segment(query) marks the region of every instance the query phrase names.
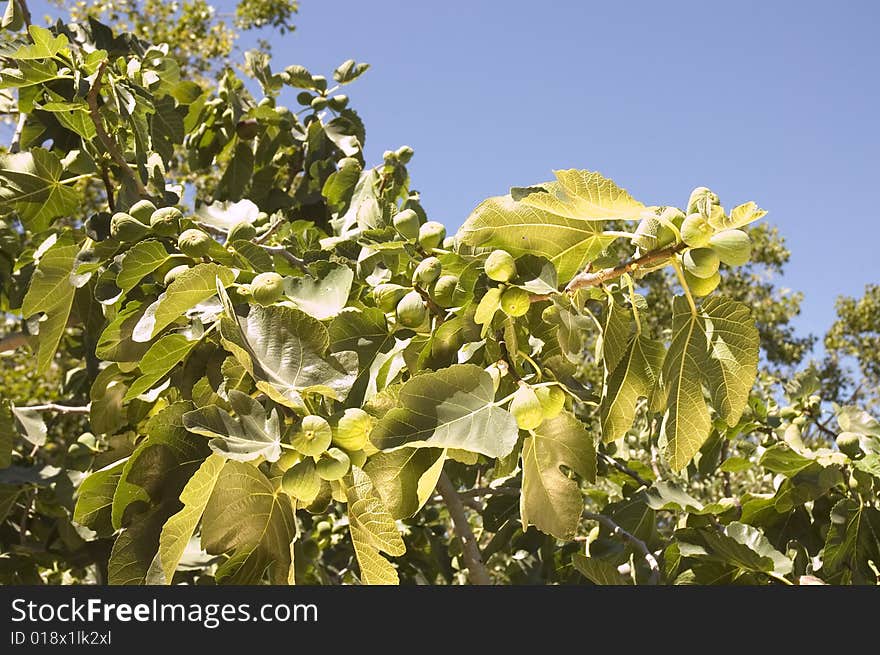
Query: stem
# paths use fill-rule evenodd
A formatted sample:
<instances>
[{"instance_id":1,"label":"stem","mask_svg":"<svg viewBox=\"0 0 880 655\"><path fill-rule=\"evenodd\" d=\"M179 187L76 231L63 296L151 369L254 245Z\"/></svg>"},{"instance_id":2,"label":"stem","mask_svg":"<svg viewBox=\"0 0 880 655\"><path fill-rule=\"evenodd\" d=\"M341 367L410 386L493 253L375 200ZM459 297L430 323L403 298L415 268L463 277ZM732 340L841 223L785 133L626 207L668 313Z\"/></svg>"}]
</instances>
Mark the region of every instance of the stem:
<instances>
[{"instance_id":1,"label":"stem","mask_svg":"<svg viewBox=\"0 0 880 655\"><path fill-rule=\"evenodd\" d=\"M641 476L637 472L604 453L599 453L605 462L620 472L630 477L641 485L649 489L652 485L652 483Z\"/></svg>"},{"instance_id":2,"label":"stem","mask_svg":"<svg viewBox=\"0 0 880 655\"><path fill-rule=\"evenodd\" d=\"M296 267L302 270L306 270L305 262L299 258L282 246L276 246L260 245L267 252L273 255L279 255Z\"/></svg>"},{"instance_id":3,"label":"stem","mask_svg":"<svg viewBox=\"0 0 880 655\"><path fill-rule=\"evenodd\" d=\"M47 403L42 405L26 406L21 407L18 409L33 411L52 411L64 414L90 414L90 405L80 406L70 406L53 403Z\"/></svg>"},{"instance_id":4,"label":"stem","mask_svg":"<svg viewBox=\"0 0 880 655\"><path fill-rule=\"evenodd\" d=\"M611 533L622 538L627 541L637 550L641 553L651 572L648 583L654 585L658 584L660 580L660 571L658 562L645 543L620 526L609 517L588 511L584 511L582 515L584 519L594 520L603 525L611 531Z\"/></svg>"},{"instance_id":5,"label":"stem","mask_svg":"<svg viewBox=\"0 0 880 655\"><path fill-rule=\"evenodd\" d=\"M491 580L485 567L474 535L466 516L461 498L445 471L441 473L437 486L437 490L446 504L453 523L454 531L462 547L462 554L464 562L467 567L470 583L476 585L491 585Z\"/></svg>"},{"instance_id":6,"label":"stem","mask_svg":"<svg viewBox=\"0 0 880 655\"><path fill-rule=\"evenodd\" d=\"M273 222L266 231L262 234L253 239L254 243L258 244L262 244L266 242L280 227L284 221L279 219Z\"/></svg>"},{"instance_id":7,"label":"stem","mask_svg":"<svg viewBox=\"0 0 880 655\"><path fill-rule=\"evenodd\" d=\"M20 151L20 146L23 130L25 126L27 115L23 112L19 114L17 123L9 149L10 153L16 153Z\"/></svg>"},{"instance_id":8,"label":"stem","mask_svg":"<svg viewBox=\"0 0 880 655\"><path fill-rule=\"evenodd\" d=\"M636 334L641 336L642 328L638 307L637 309L635 295L635 287L633 279L629 274L625 274L623 277L628 286L630 299L632 310L636 325Z\"/></svg>"},{"instance_id":9,"label":"stem","mask_svg":"<svg viewBox=\"0 0 880 655\"><path fill-rule=\"evenodd\" d=\"M91 87L88 92L86 98L89 109L89 114L95 127L98 138L113 160L120 168L123 173L134 185L139 195L143 197L148 196L146 188L127 162L117 143L112 139L106 130L99 111L98 100L103 76L108 63L106 59L100 64Z\"/></svg>"},{"instance_id":10,"label":"stem","mask_svg":"<svg viewBox=\"0 0 880 655\"><path fill-rule=\"evenodd\" d=\"M437 317L438 325L444 323L446 311L438 305L436 303L430 296L428 292L416 283L413 288L421 297L425 302L430 313Z\"/></svg>"},{"instance_id":11,"label":"stem","mask_svg":"<svg viewBox=\"0 0 880 655\"><path fill-rule=\"evenodd\" d=\"M115 206L114 191L108 168L104 162L101 163L101 176L105 189L109 211L113 214L115 211Z\"/></svg>"},{"instance_id":12,"label":"stem","mask_svg":"<svg viewBox=\"0 0 880 655\"><path fill-rule=\"evenodd\" d=\"M690 307L692 315L697 315L697 310L695 302L685 278L683 272L681 265L677 260L673 260L672 264L681 285L683 289Z\"/></svg>"}]
</instances>

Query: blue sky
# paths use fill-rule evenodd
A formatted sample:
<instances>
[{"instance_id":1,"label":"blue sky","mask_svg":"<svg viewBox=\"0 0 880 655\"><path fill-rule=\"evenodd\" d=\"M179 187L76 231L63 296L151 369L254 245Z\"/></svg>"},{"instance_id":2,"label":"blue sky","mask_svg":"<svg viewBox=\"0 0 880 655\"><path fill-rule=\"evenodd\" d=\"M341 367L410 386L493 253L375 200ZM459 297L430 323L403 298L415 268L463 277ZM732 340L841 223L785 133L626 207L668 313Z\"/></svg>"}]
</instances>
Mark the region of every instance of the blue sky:
<instances>
[{"instance_id":1,"label":"blue sky","mask_svg":"<svg viewBox=\"0 0 880 655\"><path fill-rule=\"evenodd\" d=\"M877 125L880 85L879 2L692 2L549 0L542 2L455 0L436 2L378 0L302 0L295 34L273 38L275 68L297 63L326 75L346 57L371 63L373 68L347 91L367 126L367 155L376 164L384 150L408 143L417 151L410 171L431 217L455 229L482 198L552 178L552 169L575 167L597 170L612 178L646 204L684 204L691 189L701 184L716 190L727 207L752 199L770 211L766 219L781 230L793 255L783 284L806 293L798 329L821 334L833 320L836 295L861 295L866 283L880 281L875 193L880 175L880 130ZM214 0L221 11L229 11L234 2ZM281 100L296 107L292 91ZM250 36L239 43L244 49L254 45Z\"/></svg>"}]
</instances>

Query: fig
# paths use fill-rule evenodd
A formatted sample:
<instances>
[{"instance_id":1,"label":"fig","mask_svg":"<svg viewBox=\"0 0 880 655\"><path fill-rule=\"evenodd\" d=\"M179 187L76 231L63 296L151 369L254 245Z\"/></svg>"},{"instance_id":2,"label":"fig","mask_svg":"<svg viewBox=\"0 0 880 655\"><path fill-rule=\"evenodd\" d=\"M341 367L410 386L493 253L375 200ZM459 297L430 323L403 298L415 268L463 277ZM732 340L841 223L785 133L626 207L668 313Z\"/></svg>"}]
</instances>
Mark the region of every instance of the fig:
<instances>
[{"instance_id":1,"label":"fig","mask_svg":"<svg viewBox=\"0 0 880 655\"><path fill-rule=\"evenodd\" d=\"M441 245L446 236L446 228L441 223L433 221L429 221L419 227L418 242L425 250L431 250Z\"/></svg>"},{"instance_id":2,"label":"fig","mask_svg":"<svg viewBox=\"0 0 880 655\"><path fill-rule=\"evenodd\" d=\"M157 235L169 237L175 236L179 233L181 222L184 218L182 212L178 209L174 207L164 207L156 210L151 214L150 221L151 228Z\"/></svg>"},{"instance_id":3,"label":"fig","mask_svg":"<svg viewBox=\"0 0 880 655\"><path fill-rule=\"evenodd\" d=\"M432 296L436 303L442 307L446 308L452 306L454 302L454 296L459 280L458 276L450 275L442 275L436 282L432 291Z\"/></svg>"},{"instance_id":4,"label":"fig","mask_svg":"<svg viewBox=\"0 0 880 655\"><path fill-rule=\"evenodd\" d=\"M418 284L425 289L438 279L442 270L442 265L439 259L435 257L429 257L418 264L412 277L413 285Z\"/></svg>"},{"instance_id":5,"label":"fig","mask_svg":"<svg viewBox=\"0 0 880 655\"><path fill-rule=\"evenodd\" d=\"M244 240L249 241L257 236L256 228L249 221L241 221L231 227L228 232L227 239L227 243L231 243L238 240Z\"/></svg>"},{"instance_id":6,"label":"fig","mask_svg":"<svg viewBox=\"0 0 880 655\"><path fill-rule=\"evenodd\" d=\"M185 264L181 264L170 269L165 275L163 281L164 286L169 286L180 274L189 269L189 266Z\"/></svg>"},{"instance_id":7,"label":"fig","mask_svg":"<svg viewBox=\"0 0 880 655\"><path fill-rule=\"evenodd\" d=\"M528 385L522 384L515 393L509 406L509 410L516 420L518 427L524 430L531 430L538 427L544 421L544 415L541 403L534 390Z\"/></svg>"},{"instance_id":8,"label":"fig","mask_svg":"<svg viewBox=\"0 0 880 655\"><path fill-rule=\"evenodd\" d=\"M132 216L124 212L117 212L111 217L110 226L110 233L116 239L123 242L132 242L141 240L149 234L150 230L149 226L142 223Z\"/></svg>"},{"instance_id":9,"label":"fig","mask_svg":"<svg viewBox=\"0 0 880 655\"><path fill-rule=\"evenodd\" d=\"M699 213L705 216L711 215L713 206L718 206L720 203L718 196L706 187L697 187L691 192L687 206L687 214Z\"/></svg>"},{"instance_id":10,"label":"fig","mask_svg":"<svg viewBox=\"0 0 880 655\"><path fill-rule=\"evenodd\" d=\"M718 272L707 278L700 278L693 275L685 269L684 276L686 281L691 292L694 296L705 296L710 294L717 287L720 282L721 278Z\"/></svg>"},{"instance_id":11,"label":"fig","mask_svg":"<svg viewBox=\"0 0 880 655\"><path fill-rule=\"evenodd\" d=\"M348 451L359 451L365 446L374 425L374 418L363 410L358 408L350 408L345 410L343 414L338 420L333 433L333 443Z\"/></svg>"},{"instance_id":12,"label":"fig","mask_svg":"<svg viewBox=\"0 0 880 655\"><path fill-rule=\"evenodd\" d=\"M641 220L636 229L632 242L642 250L646 252L658 250L674 243L675 239L675 235L671 229L667 226L662 224L657 218L652 217L648 217Z\"/></svg>"},{"instance_id":13,"label":"fig","mask_svg":"<svg viewBox=\"0 0 880 655\"><path fill-rule=\"evenodd\" d=\"M406 209L393 216L393 222L394 226L400 234L408 240L413 241L419 237L420 222L417 213L411 209Z\"/></svg>"},{"instance_id":14,"label":"fig","mask_svg":"<svg viewBox=\"0 0 880 655\"><path fill-rule=\"evenodd\" d=\"M211 250L213 239L205 232L196 228L190 228L181 233L178 239L178 247L180 251L190 257L197 259L206 256Z\"/></svg>"},{"instance_id":15,"label":"fig","mask_svg":"<svg viewBox=\"0 0 880 655\"><path fill-rule=\"evenodd\" d=\"M530 293L518 287L510 287L503 292L500 301L502 311L510 317L519 317L525 315L528 311L531 305Z\"/></svg>"},{"instance_id":16,"label":"fig","mask_svg":"<svg viewBox=\"0 0 880 655\"><path fill-rule=\"evenodd\" d=\"M859 457L861 455L860 436L858 433L850 432L841 432L836 438L836 442L838 447L841 452L854 459Z\"/></svg>"},{"instance_id":17,"label":"fig","mask_svg":"<svg viewBox=\"0 0 880 655\"><path fill-rule=\"evenodd\" d=\"M239 138L245 141L253 140L258 135L259 129L258 120L251 118L238 121L236 125L236 133Z\"/></svg>"},{"instance_id":18,"label":"fig","mask_svg":"<svg viewBox=\"0 0 880 655\"><path fill-rule=\"evenodd\" d=\"M307 503L316 498L320 490L322 481L317 472L315 462L311 459L304 459L286 470L282 478L282 488L290 496Z\"/></svg>"},{"instance_id":19,"label":"fig","mask_svg":"<svg viewBox=\"0 0 880 655\"><path fill-rule=\"evenodd\" d=\"M146 225L150 223L152 213L156 210L156 206L149 200L144 199L137 202L129 209L127 213L135 218Z\"/></svg>"},{"instance_id":20,"label":"fig","mask_svg":"<svg viewBox=\"0 0 880 655\"><path fill-rule=\"evenodd\" d=\"M681 232L682 240L688 245L694 247L702 247L707 246L714 231L703 215L696 213L692 213L687 216L683 222L681 228Z\"/></svg>"},{"instance_id":21,"label":"fig","mask_svg":"<svg viewBox=\"0 0 880 655\"><path fill-rule=\"evenodd\" d=\"M332 429L329 423L322 417L315 415L308 415L303 418L299 431L293 436L292 445L301 454L317 458L329 448L332 440Z\"/></svg>"},{"instance_id":22,"label":"fig","mask_svg":"<svg viewBox=\"0 0 880 655\"><path fill-rule=\"evenodd\" d=\"M386 312L390 312L394 311L397 305L407 292L407 288L393 283L383 283L376 286L372 291L377 307Z\"/></svg>"},{"instance_id":23,"label":"fig","mask_svg":"<svg viewBox=\"0 0 880 655\"><path fill-rule=\"evenodd\" d=\"M395 153L399 161L403 164L407 164L411 159L414 154L414 151L412 147L405 145L398 148Z\"/></svg>"},{"instance_id":24,"label":"fig","mask_svg":"<svg viewBox=\"0 0 880 655\"><path fill-rule=\"evenodd\" d=\"M412 328L416 328L422 325L428 319L428 310L422 298L418 292L414 291L409 291L399 302L396 307L396 312L398 323L405 327Z\"/></svg>"},{"instance_id":25,"label":"fig","mask_svg":"<svg viewBox=\"0 0 880 655\"><path fill-rule=\"evenodd\" d=\"M712 249L718 256L720 261L730 266L739 266L748 262L751 255L751 242L747 233L741 230L735 229L729 229L714 234L710 239L709 244Z\"/></svg>"},{"instance_id":26,"label":"fig","mask_svg":"<svg viewBox=\"0 0 880 655\"><path fill-rule=\"evenodd\" d=\"M718 271L720 261L718 256L711 248L693 248L684 253L682 260L685 270L695 277L704 278L709 278Z\"/></svg>"},{"instance_id":27,"label":"fig","mask_svg":"<svg viewBox=\"0 0 880 655\"><path fill-rule=\"evenodd\" d=\"M283 277L277 273L273 272L266 272L256 275L251 283L251 293L254 300L261 305L269 305L277 301L282 297L284 285Z\"/></svg>"},{"instance_id":28,"label":"fig","mask_svg":"<svg viewBox=\"0 0 880 655\"><path fill-rule=\"evenodd\" d=\"M535 389L535 393L540 402L544 419L551 419L556 417L563 409L565 404L566 396L565 392L559 386L551 386L549 387L539 387Z\"/></svg>"},{"instance_id":29,"label":"fig","mask_svg":"<svg viewBox=\"0 0 880 655\"><path fill-rule=\"evenodd\" d=\"M494 250L488 256L484 264L484 269L488 277L494 281L503 282L507 282L516 277L517 272L514 258L507 252L503 250Z\"/></svg>"},{"instance_id":30,"label":"fig","mask_svg":"<svg viewBox=\"0 0 880 655\"><path fill-rule=\"evenodd\" d=\"M349 471L351 464L349 456L342 450L332 446L328 451L322 454L316 463L316 469L317 473L321 479L329 481L339 480Z\"/></svg>"},{"instance_id":31,"label":"fig","mask_svg":"<svg viewBox=\"0 0 880 655\"><path fill-rule=\"evenodd\" d=\"M851 471L848 481L849 488L854 492L860 493L866 495L866 496L872 494L873 482L873 477L870 473L857 469Z\"/></svg>"}]
</instances>

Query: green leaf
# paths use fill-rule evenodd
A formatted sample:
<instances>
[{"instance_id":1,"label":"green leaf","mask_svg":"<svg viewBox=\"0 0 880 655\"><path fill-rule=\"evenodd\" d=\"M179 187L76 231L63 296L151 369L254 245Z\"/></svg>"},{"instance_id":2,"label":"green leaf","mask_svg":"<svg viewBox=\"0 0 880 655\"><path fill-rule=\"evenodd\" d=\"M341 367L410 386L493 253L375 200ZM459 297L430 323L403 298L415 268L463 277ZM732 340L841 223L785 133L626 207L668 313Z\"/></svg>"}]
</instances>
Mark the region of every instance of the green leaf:
<instances>
[{"instance_id":1,"label":"green leaf","mask_svg":"<svg viewBox=\"0 0 880 655\"><path fill-rule=\"evenodd\" d=\"M144 585L150 564L155 556L162 527L170 512L168 503L151 509L137 516L136 520L118 535L113 545L108 564L108 584L113 585Z\"/></svg>"},{"instance_id":2,"label":"green leaf","mask_svg":"<svg viewBox=\"0 0 880 655\"><path fill-rule=\"evenodd\" d=\"M509 195L486 199L473 211L457 234L457 240L467 245L500 248L506 250L516 257L528 254L538 255L546 258L555 266L560 280L566 282L614 241L616 237L604 235L600 223L562 216L513 200Z\"/></svg>"},{"instance_id":3,"label":"green leaf","mask_svg":"<svg viewBox=\"0 0 880 655\"><path fill-rule=\"evenodd\" d=\"M224 287L230 284L235 278L233 271L223 266L213 263L202 263L181 273L146 311L139 320L132 333L132 339L136 342L148 342L170 324L180 318L188 310L218 293L218 284Z\"/></svg>"},{"instance_id":4,"label":"green leaf","mask_svg":"<svg viewBox=\"0 0 880 655\"><path fill-rule=\"evenodd\" d=\"M611 442L623 436L633 424L637 400L641 397L650 397L657 383L665 352L663 344L644 335L637 335L630 342L624 354L613 371L607 378L605 388L605 396L600 407L602 434L605 442Z\"/></svg>"},{"instance_id":5,"label":"green leaf","mask_svg":"<svg viewBox=\"0 0 880 655\"><path fill-rule=\"evenodd\" d=\"M361 570L361 580L366 585L397 585L399 580L395 567L380 553L386 553L392 556L400 556L405 553L406 547L398 531L393 518L388 512L372 485L369 477L359 467L353 467L351 472L346 478L346 487L345 492L347 500L351 535L356 556Z\"/></svg>"},{"instance_id":6,"label":"green leaf","mask_svg":"<svg viewBox=\"0 0 880 655\"><path fill-rule=\"evenodd\" d=\"M381 450L391 450L405 447L454 448L483 454L489 457L501 457L509 453L516 443L518 435L517 423L511 414L495 405L493 381L489 373L472 364L456 364L446 369L422 374L411 379L400 389L399 400L401 406L391 410L378 422L370 437L374 445Z\"/></svg>"},{"instance_id":7,"label":"green leaf","mask_svg":"<svg viewBox=\"0 0 880 655\"><path fill-rule=\"evenodd\" d=\"M175 145L182 143L185 135L184 126L185 108L177 106L169 95L154 101L154 112L150 117L150 127L153 147L165 162L169 162L173 155Z\"/></svg>"},{"instance_id":8,"label":"green leaf","mask_svg":"<svg viewBox=\"0 0 880 655\"><path fill-rule=\"evenodd\" d=\"M122 258L120 269L115 282L123 294L127 294L147 275L152 273L169 260L169 255L160 241L154 240L148 240L137 243Z\"/></svg>"},{"instance_id":9,"label":"green leaf","mask_svg":"<svg viewBox=\"0 0 880 655\"><path fill-rule=\"evenodd\" d=\"M714 212L708 217L708 222L718 231L722 230L739 228L756 221L765 216L768 212L759 208L755 202L750 201L734 208L731 212L729 217L725 216L723 212Z\"/></svg>"},{"instance_id":10,"label":"green leaf","mask_svg":"<svg viewBox=\"0 0 880 655\"><path fill-rule=\"evenodd\" d=\"M109 536L114 532L111 518L114 494L126 462L125 458L88 475L78 488L78 496L73 515L74 521L97 532L99 536Z\"/></svg>"},{"instance_id":11,"label":"green leaf","mask_svg":"<svg viewBox=\"0 0 880 655\"><path fill-rule=\"evenodd\" d=\"M253 146L248 142L241 141L237 144L233 155L227 166L226 170L219 183L216 195L219 200L240 200L253 175L254 169L254 157Z\"/></svg>"},{"instance_id":12,"label":"green leaf","mask_svg":"<svg viewBox=\"0 0 880 655\"><path fill-rule=\"evenodd\" d=\"M221 336L224 347L231 352L254 379L258 388L275 401L295 409L305 409L301 392L313 392L338 400L344 400L355 378L357 369L357 354L351 350L325 355L330 341L327 328L316 319L295 308L280 306L252 307L246 318L235 316L227 300L226 314L221 321Z\"/></svg>"},{"instance_id":13,"label":"green leaf","mask_svg":"<svg viewBox=\"0 0 880 655\"><path fill-rule=\"evenodd\" d=\"M150 349L145 353L139 365L142 375L132 383L124 397L124 401L129 401L150 390L180 362L185 359L188 354L199 342L198 340L190 340L182 334L170 334L164 336L151 345Z\"/></svg>"},{"instance_id":14,"label":"green leaf","mask_svg":"<svg viewBox=\"0 0 880 655\"><path fill-rule=\"evenodd\" d=\"M202 464L186 484L179 498L184 507L166 521L161 531L158 551L150 567L146 580L147 584L171 584L174 573L213 493L214 488L226 463L225 458L217 454L211 454Z\"/></svg>"},{"instance_id":15,"label":"green leaf","mask_svg":"<svg viewBox=\"0 0 880 655\"><path fill-rule=\"evenodd\" d=\"M22 312L25 318L41 314L45 314L39 325L37 363L38 373L44 373L51 365L67 324L76 289L71 283L70 276L79 249L70 235L63 235L42 256L31 279L30 285L22 303Z\"/></svg>"},{"instance_id":16,"label":"green leaf","mask_svg":"<svg viewBox=\"0 0 880 655\"><path fill-rule=\"evenodd\" d=\"M557 181L540 184L516 198L523 204L567 218L593 221L634 220L639 218L644 209L644 205L634 199L623 189L597 172L571 169L553 171Z\"/></svg>"},{"instance_id":17,"label":"green leaf","mask_svg":"<svg viewBox=\"0 0 880 655\"><path fill-rule=\"evenodd\" d=\"M73 213L80 204L80 193L75 189L67 185L63 179L64 169L60 160L54 153L42 148L35 148L28 152L0 155L0 203L5 204L18 213L27 229L36 233L46 230L55 218Z\"/></svg>"},{"instance_id":18,"label":"green leaf","mask_svg":"<svg viewBox=\"0 0 880 655\"><path fill-rule=\"evenodd\" d=\"M663 421L660 443L672 468L679 471L686 466L708 437L712 425L703 391L703 383L708 388L713 408L733 427L740 419L756 376L758 353L758 334L749 310L744 304L718 296L707 299L693 315L686 299L679 295L673 302L673 338L661 370L661 383L667 409Z\"/></svg>"},{"instance_id":19,"label":"green leaf","mask_svg":"<svg viewBox=\"0 0 880 655\"><path fill-rule=\"evenodd\" d=\"M830 515L831 523L822 553L822 578L833 584L877 584L876 570L871 567L869 559L876 563L880 562L880 511L870 506L861 504L851 499L843 499L834 506Z\"/></svg>"},{"instance_id":20,"label":"green leaf","mask_svg":"<svg viewBox=\"0 0 880 655\"><path fill-rule=\"evenodd\" d=\"M717 530L713 527L701 528L687 528L676 531L676 536L681 542L697 545L705 549L707 556L743 571L772 574L776 576L785 576L792 572L792 563L790 559L774 548L768 539L758 528L738 522L731 522L721 530Z\"/></svg>"},{"instance_id":21,"label":"green leaf","mask_svg":"<svg viewBox=\"0 0 880 655\"><path fill-rule=\"evenodd\" d=\"M804 456L795 451L787 443L777 443L766 450L761 456L759 460L759 464L771 472L784 474L787 477L792 477L801 471L811 466L816 464L815 460Z\"/></svg>"},{"instance_id":22,"label":"green leaf","mask_svg":"<svg viewBox=\"0 0 880 655\"><path fill-rule=\"evenodd\" d=\"M357 406L374 395L379 391L379 368L400 352L399 341L394 335L389 333L386 317L380 309L366 307L362 309L346 308L336 316L329 326L330 348L332 352L340 352L351 351L356 352L358 359L358 372L346 399Z\"/></svg>"},{"instance_id":23,"label":"green leaf","mask_svg":"<svg viewBox=\"0 0 880 655\"><path fill-rule=\"evenodd\" d=\"M446 458L442 449L420 448L403 448L395 451L375 453L367 462L364 469L385 506L394 518L408 518L417 513L432 495L439 479Z\"/></svg>"},{"instance_id":24,"label":"green leaf","mask_svg":"<svg viewBox=\"0 0 880 655\"><path fill-rule=\"evenodd\" d=\"M183 423L189 431L211 438L210 445L211 450L229 459L241 462L251 461L261 457L270 462L276 461L281 454L280 437L281 420L277 408L268 414L261 404L246 394L232 389L228 394L230 405L237 415L237 419L219 407L212 405L188 412L183 417Z\"/></svg>"},{"instance_id":25,"label":"green leaf","mask_svg":"<svg viewBox=\"0 0 880 655\"><path fill-rule=\"evenodd\" d=\"M66 36L62 34L54 37L50 30L34 25L29 25L28 30L32 43L28 45L21 46L12 54L7 56L11 59L18 60L47 59L51 58L60 53L67 50L68 40Z\"/></svg>"},{"instance_id":26,"label":"green leaf","mask_svg":"<svg viewBox=\"0 0 880 655\"><path fill-rule=\"evenodd\" d=\"M31 410L26 407L17 407L10 402L12 416L19 433L30 443L35 446L42 446L46 443L47 435L47 427L44 420L42 411L38 410Z\"/></svg>"},{"instance_id":27,"label":"green leaf","mask_svg":"<svg viewBox=\"0 0 880 655\"><path fill-rule=\"evenodd\" d=\"M616 566L610 562L593 557L588 557L579 553L574 553L571 559L573 566L585 577L593 583L597 585L607 585L618 586L633 585L632 578L621 575Z\"/></svg>"},{"instance_id":28,"label":"green leaf","mask_svg":"<svg viewBox=\"0 0 880 655\"><path fill-rule=\"evenodd\" d=\"M366 63L356 63L355 60L349 59L344 62L334 70L333 75L334 80L340 84L346 84L356 79L369 69L370 65Z\"/></svg>"},{"instance_id":29,"label":"green leaf","mask_svg":"<svg viewBox=\"0 0 880 655\"><path fill-rule=\"evenodd\" d=\"M565 540L571 539L574 535L583 509L583 499L577 482L560 469L565 467L583 479L594 482L596 474L596 451L592 436L578 419L568 412L564 412L552 419L546 420L524 440L522 455L522 489L520 506L523 528L533 525L543 532Z\"/></svg>"},{"instance_id":30,"label":"green leaf","mask_svg":"<svg viewBox=\"0 0 880 655\"><path fill-rule=\"evenodd\" d=\"M12 455L14 447L14 441L18 434L11 408L11 404L4 402L0 402L0 470L10 466L12 462Z\"/></svg>"},{"instance_id":31,"label":"green leaf","mask_svg":"<svg viewBox=\"0 0 880 655\"><path fill-rule=\"evenodd\" d=\"M292 545L297 533L293 507L289 497L274 486L258 468L246 463L228 461L221 472L202 516L201 546L211 555L231 554L231 558L224 563L217 572L218 582L233 584L252 584L260 582L267 573L271 584L289 584L293 582Z\"/></svg>"},{"instance_id":32,"label":"green leaf","mask_svg":"<svg viewBox=\"0 0 880 655\"><path fill-rule=\"evenodd\" d=\"M308 275L299 277L285 279L285 294L302 310L313 317L322 320L334 317L340 313L346 306L354 277L352 269L345 265L329 264L322 268L320 275L317 279Z\"/></svg>"},{"instance_id":33,"label":"green leaf","mask_svg":"<svg viewBox=\"0 0 880 655\"><path fill-rule=\"evenodd\" d=\"M18 0L8 0L6 9L0 22L0 28L11 31L16 32L24 25L24 15L22 11Z\"/></svg>"}]
</instances>

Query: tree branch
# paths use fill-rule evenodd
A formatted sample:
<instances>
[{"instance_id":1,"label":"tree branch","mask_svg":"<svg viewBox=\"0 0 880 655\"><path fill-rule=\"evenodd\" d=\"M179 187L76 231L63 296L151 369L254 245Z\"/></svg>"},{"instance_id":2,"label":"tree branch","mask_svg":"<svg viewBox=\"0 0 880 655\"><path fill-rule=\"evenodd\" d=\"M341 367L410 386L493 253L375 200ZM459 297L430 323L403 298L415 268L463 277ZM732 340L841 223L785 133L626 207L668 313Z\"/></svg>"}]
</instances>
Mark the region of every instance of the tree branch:
<instances>
[{"instance_id":1,"label":"tree branch","mask_svg":"<svg viewBox=\"0 0 880 655\"><path fill-rule=\"evenodd\" d=\"M86 98L89 109L89 114L96 129L96 134L104 147L113 160L120 168L123 173L134 185L139 195L143 197L148 197L147 190L137 175L129 165L117 144L110 136L106 130L99 112L98 101L103 76L108 62L105 60L100 64L91 87L88 92Z\"/></svg>"},{"instance_id":2,"label":"tree branch","mask_svg":"<svg viewBox=\"0 0 880 655\"><path fill-rule=\"evenodd\" d=\"M648 487L652 487L652 482L640 476L637 472L604 453L599 453L599 454L607 464L611 466L620 472L630 477L643 486Z\"/></svg>"},{"instance_id":3,"label":"tree branch","mask_svg":"<svg viewBox=\"0 0 880 655\"><path fill-rule=\"evenodd\" d=\"M11 351L15 350L27 344L28 342L28 335L21 332L17 332L0 337L0 353Z\"/></svg>"},{"instance_id":4,"label":"tree branch","mask_svg":"<svg viewBox=\"0 0 880 655\"><path fill-rule=\"evenodd\" d=\"M294 266L302 270L306 270L306 266L305 262L282 246L276 246L260 245L264 250L270 254L274 255L278 255L284 258Z\"/></svg>"},{"instance_id":5,"label":"tree branch","mask_svg":"<svg viewBox=\"0 0 880 655\"><path fill-rule=\"evenodd\" d=\"M565 293L572 293L578 289L598 286L606 282L619 277L636 269L665 260L669 258L688 247L684 242L648 253L638 257L627 260L613 267L591 272L589 267L574 277L565 288ZM549 299L553 294L535 294L531 296L532 303Z\"/></svg>"},{"instance_id":6,"label":"tree branch","mask_svg":"<svg viewBox=\"0 0 880 655\"><path fill-rule=\"evenodd\" d=\"M428 292L419 285L415 284L414 289L422 298L425 302L429 312L437 317L438 321L438 325L444 323L446 311L438 305L436 303L431 297Z\"/></svg>"},{"instance_id":7,"label":"tree branch","mask_svg":"<svg viewBox=\"0 0 880 655\"><path fill-rule=\"evenodd\" d=\"M10 153L19 153L21 146L21 141L23 130L25 126L27 115L22 111L19 115L17 123L9 149Z\"/></svg>"},{"instance_id":8,"label":"tree branch","mask_svg":"<svg viewBox=\"0 0 880 655\"><path fill-rule=\"evenodd\" d=\"M649 584L655 585L659 583L660 579L660 571L658 562L645 543L623 528L610 518L604 515L588 511L584 511L582 515L584 519L596 521L603 525L611 531L611 533L622 538L630 543L635 549L641 553L651 572L649 579Z\"/></svg>"},{"instance_id":9,"label":"tree branch","mask_svg":"<svg viewBox=\"0 0 880 655\"><path fill-rule=\"evenodd\" d=\"M446 473L442 471L437 486L437 490L443 498L449 511L453 524L454 531L461 544L463 560L468 569L468 576L472 585L491 585L491 580L482 560L476 539L466 517L462 501L457 491Z\"/></svg>"},{"instance_id":10,"label":"tree branch","mask_svg":"<svg viewBox=\"0 0 880 655\"><path fill-rule=\"evenodd\" d=\"M32 411L52 411L64 414L90 414L90 405L80 406L70 406L53 403L46 403L46 404L30 406L22 406L17 409Z\"/></svg>"}]
</instances>

